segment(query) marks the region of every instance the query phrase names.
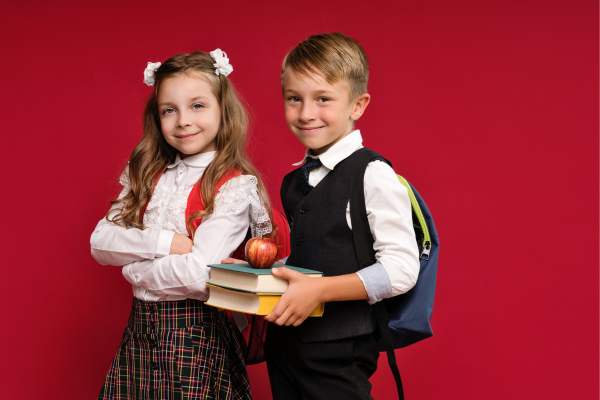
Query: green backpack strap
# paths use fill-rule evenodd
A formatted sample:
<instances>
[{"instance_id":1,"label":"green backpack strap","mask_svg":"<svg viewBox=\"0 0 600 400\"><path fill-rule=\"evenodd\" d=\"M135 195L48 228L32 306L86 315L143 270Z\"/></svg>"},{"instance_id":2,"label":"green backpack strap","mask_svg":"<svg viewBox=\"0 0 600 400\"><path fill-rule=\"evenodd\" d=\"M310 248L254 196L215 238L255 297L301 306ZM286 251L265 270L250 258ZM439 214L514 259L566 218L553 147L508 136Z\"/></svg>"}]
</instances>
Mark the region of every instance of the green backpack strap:
<instances>
[{"instance_id":1,"label":"green backpack strap","mask_svg":"<svg viewBox=\"0 0 600 400\"><path fill-rule=\"evenodd\" d=\"M408 193L412 207L419 221L422 230L424 235L422 246L422 251L420 257L422 259L428 260L431 248L431 241L429 231L422 212L420 207L415 196L411 186L406 179L399 175L396 175L398 179L403 186L407 188Z\"/></svg>"}]
</instances>

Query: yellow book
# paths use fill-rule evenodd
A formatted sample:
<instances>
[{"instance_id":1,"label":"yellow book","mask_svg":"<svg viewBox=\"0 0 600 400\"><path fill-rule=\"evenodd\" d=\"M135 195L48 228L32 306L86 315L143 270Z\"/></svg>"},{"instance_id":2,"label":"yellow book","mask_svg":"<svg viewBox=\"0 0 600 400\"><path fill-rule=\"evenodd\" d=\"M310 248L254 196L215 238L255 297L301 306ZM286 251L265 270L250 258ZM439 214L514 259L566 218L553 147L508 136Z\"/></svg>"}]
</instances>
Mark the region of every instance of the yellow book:
<instances>
[{"instance_id":1,"label":"yellow book","mask_svg":"<svg viewBox=\"0 0 600 400\"><path fill-rule=\"evenodd\" d=\"M210 296L206 303L208 305L219 308L248 314L267 315L271 312L281 297L282 293L261 293L246 291L232 290L206 283L210 290ZM316 308L309 316L312 317L319 317L323 315L324 309L324 304L320 303Z\"/></svg>"}]
</instances>

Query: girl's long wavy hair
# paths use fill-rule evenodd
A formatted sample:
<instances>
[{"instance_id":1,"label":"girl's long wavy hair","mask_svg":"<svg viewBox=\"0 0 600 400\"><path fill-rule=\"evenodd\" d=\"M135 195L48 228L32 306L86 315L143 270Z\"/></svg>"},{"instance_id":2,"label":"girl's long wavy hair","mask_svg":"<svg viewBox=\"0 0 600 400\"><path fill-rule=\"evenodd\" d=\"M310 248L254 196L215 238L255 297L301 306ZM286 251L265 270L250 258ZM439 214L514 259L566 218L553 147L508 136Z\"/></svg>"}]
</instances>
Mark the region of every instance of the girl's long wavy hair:
<instances>
[{"instance_id":1,"label":"girl's long wavy hair","mask_svg":"<svg viewBox=\"0 0 600 400\"><path fill-rule=\"evenodd\" d=\"M222 74L216 76L213 58L207 53L196 51L190 54L179 54L169 59L154 72L155 84L153 92L146 101L143 120L143 137L131 153L129 164L129 180L131 184L131 191L122 198L110 202L114 205L119 205L120 211L110 218L107 212L107 219L122 226L142 229L146 229L140 218L142 209L150 199L157 179L167 166L174 161L177 151L164 138L160 122L157 100L161 84L165 79L183 74L201 77L207 81L219 103L221 111L220 125L216 137L216 155L205 171L201 179L199 188L204 210L193 212L186 222L193 238L192 221L210 214L214 211L216 186L219 180L236 169L246 175L252 175L257 178L259 195L267 208L272 221L272 212L267 192L258 172L247 158L245 147L248 128L248 119L246 111L237 92L228 78Z\"/></svg>"}]
</instances>

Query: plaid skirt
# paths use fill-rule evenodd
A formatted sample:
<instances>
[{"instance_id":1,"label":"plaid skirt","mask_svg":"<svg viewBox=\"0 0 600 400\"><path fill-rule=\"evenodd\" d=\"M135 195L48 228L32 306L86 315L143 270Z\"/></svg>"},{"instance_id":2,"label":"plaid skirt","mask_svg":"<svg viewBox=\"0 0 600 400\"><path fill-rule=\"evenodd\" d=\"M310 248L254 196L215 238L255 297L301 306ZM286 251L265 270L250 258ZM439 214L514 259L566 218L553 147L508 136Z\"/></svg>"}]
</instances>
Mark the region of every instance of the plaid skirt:
<instances>
[{"instance_id":1,"label":"plaid skirt","mask_svg":"<svg viewBox=\"0 0 600 400\"><path fill-rule=\"evenodd\" d=\"M249 382L239 345L233 334L230 323L224 313L197 300L189 299L171 302L147 302L134 298L130 317L122 338L121 344L107 375L98 399L144 399L168 400L209 399L224 400L251 399Z\"/></svg>"}]
</instances>

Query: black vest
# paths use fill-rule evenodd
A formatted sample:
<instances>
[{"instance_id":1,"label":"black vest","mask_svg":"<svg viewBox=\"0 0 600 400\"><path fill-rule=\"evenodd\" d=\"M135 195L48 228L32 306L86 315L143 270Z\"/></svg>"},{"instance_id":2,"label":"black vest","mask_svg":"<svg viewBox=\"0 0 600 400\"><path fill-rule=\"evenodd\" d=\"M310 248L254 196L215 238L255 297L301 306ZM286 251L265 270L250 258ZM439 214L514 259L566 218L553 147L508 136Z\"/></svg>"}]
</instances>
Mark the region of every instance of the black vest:
<instances>
[{"instance_id":1,"label":"black vest","mask_svg":"<svg viewBox=\"0 0 600 400\"><path fill-rule=\"evenodd\" d=\"M286 194L281 192L282 200L291 229L291 253L286 264L323 272L324 276L334 276L355 273L360 269L355 250L352 232L347 223L346 210L350 197L350 177L360 149L342 161L305 197L295 178L296 169L283 179L292 179ZM307 342L332 340L372 333L376 325L372 311L372 306L365 300L326 303L324 315L320 317L309 317L299 326L295 328L301 340Z\"/></svg>"}]
</instances>

